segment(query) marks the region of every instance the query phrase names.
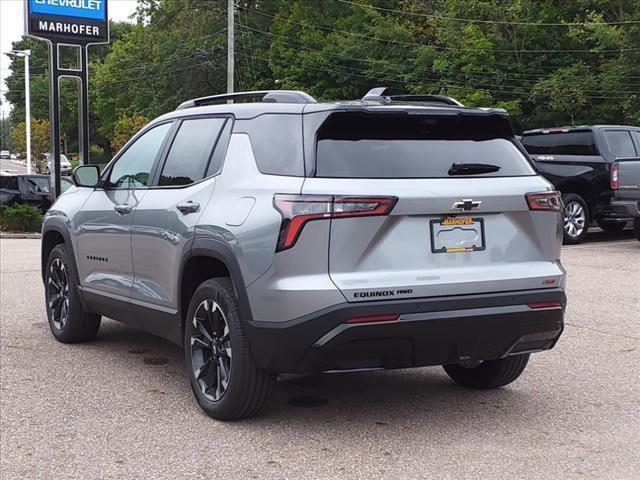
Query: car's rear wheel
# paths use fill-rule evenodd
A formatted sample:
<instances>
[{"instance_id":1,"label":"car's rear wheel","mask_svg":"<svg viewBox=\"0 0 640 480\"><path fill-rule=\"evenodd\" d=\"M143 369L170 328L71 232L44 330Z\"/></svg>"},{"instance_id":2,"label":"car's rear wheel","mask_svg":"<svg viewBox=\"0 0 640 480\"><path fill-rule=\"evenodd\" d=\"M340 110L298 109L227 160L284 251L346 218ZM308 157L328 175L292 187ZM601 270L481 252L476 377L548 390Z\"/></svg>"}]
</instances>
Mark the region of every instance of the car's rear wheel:
<instances>
[{"instance_id":1,"label":"car's rear wheel","mask_svg":"<svg viewBox=\"0 0 640 480\"><path fill-rule=\"evenodd\" d=\"M607 232L618 232L623 231L626 225L626 221L622 221L608 220L602 219L598 221L598 226L603 230Z\"/></svg>"},{"instance_id":2,"label":"car's rear wheel","mask_svg":"<svg viewBox=\"0 0 640 480\"><path fill-rule=\"evenodd\" d=\"M634 221L633 226L634 224L634 229L635 235L638 240L640 240L640 218L635 218Z\"/></svg>"},{"instance_id":3,"label":"car's rear wheel","mask_svg":"<svg viewBox=\"0 0 640 480\"><path fill-rule=\"evenodd\" d=\"M206 280L197 289L192 297L185 322L184 341L186 359L190 383L195 397L202 409L211 417L220 420L235 420L252 416L258 413L268 398L273 382L273 375L259 369L255 366L232 284L228 277Z\"/></svg>"},{"instance_id":4,"label":"car's rear wheel","mask_svg":"<svg viewBox=\"0 0 640 480\"><path fill-rule=\"evenodd\" d=\"M494 360L484 361L480 365L469 367L457 364L448 365L442 366L451 379L464 387L476 389L491 389L500 387L508 384L516 380L523 372L528 362L529 354L521 354Z\"/></svg>"},{"instance_id":5,"label":"car's rear wheel","mask_svg":"<svg viewBox=\"0 0 640 480\"><path fill-rule=\"evenodd\" d=\"M583 241L588 231L589 217L589 211L586 203L580 195L571 193L562 196L564 207L564 244L577 244Z\"/></svg>"},{"instance_id":6,"label":"car's rear wheel","mask_svg":"<svg viewBox=\"0 0 640 480\"><path fill-rule=\"evenodd\" d=\"M57 340L66 343L71 343L89 341L95 338L101 323L101 315L88 313L84 310L78 294L77 287L69 255L64 244L60 244L52 249L47 262L45 273L45 292L48 321L52 333Z\"/></svg>"}]
</instances>

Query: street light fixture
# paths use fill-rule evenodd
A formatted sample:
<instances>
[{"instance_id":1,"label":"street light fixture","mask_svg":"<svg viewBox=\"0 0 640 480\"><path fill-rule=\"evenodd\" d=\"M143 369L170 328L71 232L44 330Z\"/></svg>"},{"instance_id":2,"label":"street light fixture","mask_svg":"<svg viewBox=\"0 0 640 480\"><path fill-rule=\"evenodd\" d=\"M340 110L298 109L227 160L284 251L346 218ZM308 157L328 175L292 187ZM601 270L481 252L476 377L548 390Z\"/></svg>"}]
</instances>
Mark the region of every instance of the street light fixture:
<instances>
[{"instance_id":1,"label":"street light fixture","mask_svg":"<svg viewBox=\"0 0 640 480\"><path fill-rule=\"evenodd\" d=\"M25 50L11 50L7 55L19 57L24 57L25 61L25 116L26 134L27 174L31 174L32 169L31 156L31 127L30 104L29 60L31 53L31 49Z\"/></svg>"}]
</instances>

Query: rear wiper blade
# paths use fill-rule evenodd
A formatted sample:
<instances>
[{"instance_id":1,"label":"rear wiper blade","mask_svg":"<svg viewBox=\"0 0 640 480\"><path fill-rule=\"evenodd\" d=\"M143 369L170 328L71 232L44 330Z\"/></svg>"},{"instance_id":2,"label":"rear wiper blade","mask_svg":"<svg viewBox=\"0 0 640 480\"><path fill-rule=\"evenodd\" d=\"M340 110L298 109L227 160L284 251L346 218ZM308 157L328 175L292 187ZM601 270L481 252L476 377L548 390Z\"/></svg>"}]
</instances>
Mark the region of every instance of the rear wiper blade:
<instances>
[{"instance_id":1,"label":"rear wiper blade","mask_svg":"<svg viewBox=\"0 0 640 480\"><path fill-rule=\"evenodd\" d=\"M475 163L453 163L448 171L449 176L458 175L471 175L478 174L491 173L499 171L502 167L495 165L491 164Z\"/></svg>"}]
</instances>

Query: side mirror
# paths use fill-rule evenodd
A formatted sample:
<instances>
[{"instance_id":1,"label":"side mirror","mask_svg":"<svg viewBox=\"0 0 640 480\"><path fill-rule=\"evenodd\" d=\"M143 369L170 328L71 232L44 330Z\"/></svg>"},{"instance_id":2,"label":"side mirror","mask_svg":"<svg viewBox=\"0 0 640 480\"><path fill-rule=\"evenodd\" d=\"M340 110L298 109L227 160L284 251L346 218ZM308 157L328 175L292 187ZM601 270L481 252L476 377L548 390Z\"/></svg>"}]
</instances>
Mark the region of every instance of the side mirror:
<instances>
[{"instance_id":1,"label":"side mirror","mask_svg":"<svg viewBox=\"0 0 640 480\"><path fill-rule=\"evenodd\" d=\"M80 187L94 187L98 185L100 174L100 167L97 165L83 165L75 168L73 172L73 179L76 185Z\"/></svg>"}]
</instances>

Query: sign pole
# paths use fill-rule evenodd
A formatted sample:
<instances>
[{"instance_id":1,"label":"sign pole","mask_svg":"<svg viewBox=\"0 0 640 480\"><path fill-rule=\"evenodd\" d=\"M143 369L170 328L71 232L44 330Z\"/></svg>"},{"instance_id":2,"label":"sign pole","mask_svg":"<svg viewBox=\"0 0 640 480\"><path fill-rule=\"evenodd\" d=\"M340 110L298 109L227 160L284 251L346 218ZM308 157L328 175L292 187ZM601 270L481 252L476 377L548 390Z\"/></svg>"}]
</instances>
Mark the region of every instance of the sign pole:
<instances>
[{"instance_id":1,"label":"sign pole","mask_svg":"<svg viewBox=\"0 0 640 480\"><path fill-rule=\"evenodd\" d=\"M27 174L32 174L31 142L31 124L30 101L30 72L29 65L31 50L24 50L25 82L25 106L26 144L27 166Z\"/></svg>"},{"instance_id":2,"label":"sign pole","mask_svg":"<svg viewBox=\"0 0 640 480\"><path fill-rule=\"evenodd\" d=\"M53 175L54 181L53 192L53 198L57 198L61 192L60 169L60 139L59 116L59 77L57 56L58 58L58 44L52 41L49 45L50 86L50 118L52 146L51 151L53 158L53 171L49 172Z\"/></svg>"},{"instance_id":3,"label":"sign pole","mask_svg":"<svg viewBox=\"0 0 640 480\"><path fill-rule=\"evenodd\" d=\"M80 135L80 142L81 148L79 162L80 165L86 165L90 163L89 153L90 147L89 112L88 85L89 87L88 68L88 47L84 46L80 48L81 53L80 64L81 68L80 89L80 101L79 105L80 127L79 131Z\"/></svg>"},{"instance_id":4,"label":"sign pole","mask_svg":"<svg viewBox=\"0 0 640 480\"><path fill-rule=\"evenodd\" d=\"M79 81L79 97L78 130L80 146L79 164L83 165L89 163L90 144L88 86L88 45L109 43L108 0L100 0L65 2L57 0L24 0L25 10L25 31L28 36L47 41L49 46L50 104L50 115L53 163L53 197L56 198L60 193L61 188L60 175L60 95L59 82L61 77L72 77ZM61 46L65 48L74 47L79 49L77 68L60 66L60 54L59 50ZM28 62L26 68L26 77L28 80Z\"/></svg>"}]
</instances>

